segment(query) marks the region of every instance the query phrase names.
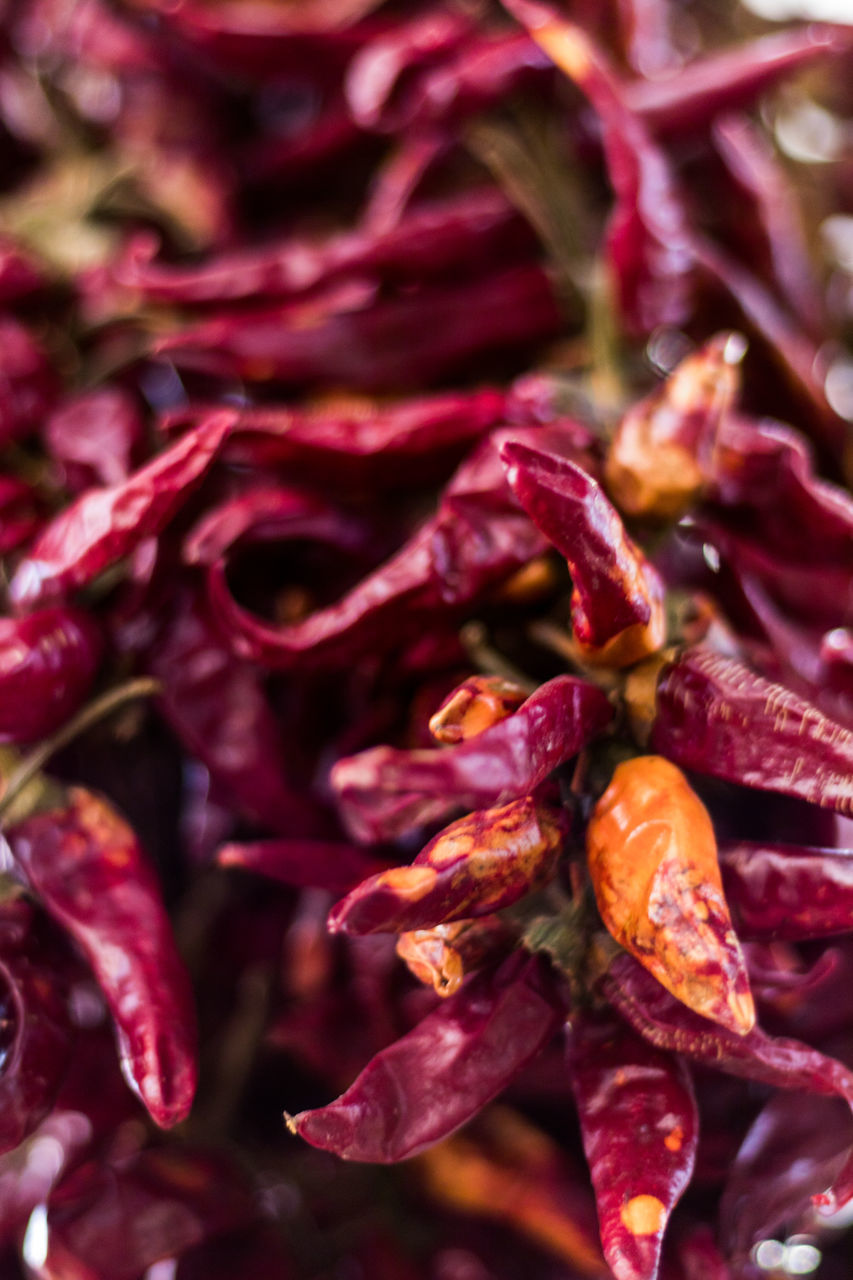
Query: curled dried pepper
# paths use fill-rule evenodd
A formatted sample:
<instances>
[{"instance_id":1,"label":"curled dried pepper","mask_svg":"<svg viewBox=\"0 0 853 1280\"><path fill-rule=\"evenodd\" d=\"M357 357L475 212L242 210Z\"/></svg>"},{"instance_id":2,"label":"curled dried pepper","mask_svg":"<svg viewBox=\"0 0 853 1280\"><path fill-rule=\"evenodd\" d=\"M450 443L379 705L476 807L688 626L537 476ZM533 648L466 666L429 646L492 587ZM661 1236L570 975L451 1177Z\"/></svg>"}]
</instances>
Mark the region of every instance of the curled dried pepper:
<instances>
[{"instance_id":1,"label":"curled dried pepper","mask_svg":"<svg viewBox=\"0 0 853 1280\"><path fill-rule=\"evenodd\" d=\"M713 452L721 422L734 403L739 387L738 363L745 349L740 334L722 333L710 340L698 351L683 360L660 387L630 409L620 423L609 448L604 473L607 489L625 515L677 519L711 481Z\"/></svg>"},{"instance_id":2,"label":"curled dried pepper","mask_svg":"<svg viewBox=\"0 0 853 1280\"><path fill-rule=\"evenodd\" d=\"M513 440L501 450L510 485L535 524L567 560L573 580L572 617L575 638L585 659L617 666L632 664L660 648L665 638L663 585L656 571L627 534L619 516L595 480L571 460Z\"/></svg>"},{"instance_id":3,"label":"curled dried pepper","mask_svg":"<svg viewBox=\"0 0 853 1280\"><path fill-rule=\"evenodd\" d=\"M605 695L592 684L574 677L560 676L539 687L515 713L470 739L442 750L403 751L381 746L337 762L330 774L344 820L356 839L367 842L392 838L427 822L436 821L458 809L484 808L530 794L557 768L607 727L613 711Z\"/></svg>"},{"instance_id":4,"label":"curled dried pepper","mask_svg":"<svg viewBox=\"0 0 853 1280\"><path fill-rule=\"evenodd\" d=\"M794 796L844 814L853 814L853 732L829 719L803 698L759 676L738 661L698 646L685 652L663 668L657 682L650 746L684 768L750 787Z\"/></svg>"},{"instance_id":5,"label":"curled dried pepper","mask_svg":"<svg viewBox=\"0 0 853 1280\"><path fill-rule=\"evenodd\" d=\"M472 676L450 693L430 719L429 730L435 739L445 745L454 745L473 737L515 712L528 696L528 692L516 683L501 676Z\"/></svg>"},{"instance_id":6,"label":"curled dried pepper","mask_svg":"<svg viewBox=\"0 0 853 1280\"><path fill-rule=\"evenodd\" d=\"M113 1015L125 1077L159 1125L167 1128L185 1118L193 1101L196 1079L195 1019L188 977L177 951L156 878L131 828L104 800L77 786L68 790L66 807L33 814L9 830L8 837L15 861L50 915L74 939L87 959Z\"/></svg>"},{"instance_id":7,"label":"curled dried pepper","mask_svg":"<svg viewBox=\"0 0 853 1280\"><path fill-rule=\"evenodd\" d=\"M477 811L449 825L424 847L411 866L401 866L382 872L357 886L331 912L328 925L332 931L354 934L407 931L491 913L508 906L528 892L542 885L553 873L563 842L565 826L558 811L528 795L500 808Z\"/></svg>"},{"instance_id":8,"label":"curled dried pepper","mask_svg":"<svg viewBox=\"0 0 853 1280\"><path fill-rule=\"evenodd\" d=\"M552 975L539 958L513 955L497 973L473 975L456 993L423 1019L413 1030L374 1057L347 1091L328 1106L287 1118L290 1129L313 1145L348 1159L376 1163L395 1162L413 1156L451 1134L473 1116L515 1078L530 1059L550 1040L564 1018L563 997Z\"/></svg>"},{"instance_id":9,"label":"curled dried pepper","mask_svg":"<svg viewBox=\"0 0 853 1280\"><path fill-rule=\"evenodd\" d=\"M659 756L641 756L619 765L590 819L587 831L588 864L601 915L613 937L639 960L671 993L693 1010L743 1036L752 1029L756 1018L745 965L724 896L715 838L709 815L679 769Z\"/></svg>"},{"instance_id":10,"label":"curled dried pepper","mask_svg":"<svg viewBox=\"0 0 853 1280\"><path fill-rule=\"evenodd\" d=\"M608 1014L572 1017L569 1045L570 1077L577 1104L585 1152L595 1192L604 1255L616 1280L654 1280L658 1273L664 1233L671 1213L692 1177L698 1141L699 1117L687 1064L675 1056L656 1049Z\"/></svg>"}]
</instances>

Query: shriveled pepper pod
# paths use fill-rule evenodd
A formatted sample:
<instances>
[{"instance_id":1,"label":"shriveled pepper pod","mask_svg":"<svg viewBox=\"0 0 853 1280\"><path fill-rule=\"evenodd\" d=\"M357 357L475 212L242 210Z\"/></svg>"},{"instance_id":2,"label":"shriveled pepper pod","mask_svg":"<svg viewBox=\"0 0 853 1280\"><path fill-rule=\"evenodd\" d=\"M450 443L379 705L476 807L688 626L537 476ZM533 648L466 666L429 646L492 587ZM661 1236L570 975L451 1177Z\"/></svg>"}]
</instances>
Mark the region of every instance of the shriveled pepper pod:
<instances>
[{"instance_id":1,"label":"shriveled pepper pod","mask_svg":"<svg viewBox=\"0 0 853 1280\"><path fill-rule=\"evenodd\" d=\"M719 333L697 351L684 359L661 385L627 412L617 429L607 455L604 476L608 492L620 510L629 516L670 520L679 517L701 493L711 477L711 461L716 436L723 417L735 403L740 384L739 363L745 351L745 341L739 333Z\"/></svg>"},{"instance_id":2,"label":"shriveled pepper pod","mask_svg":"<svg viewBox=\"0 0 853 1280\"><path fill-rule=\"evenodd\" d=\"M664 590L659 575L627 534L619 516L596 481L584 469L564 457L515 441L506 444L501 452L510 485L533 522L566 559L573 579L572 618L575 638L584 660L618 667L633 664L659 649L665 641Z\"/></svg>"},{"instance_id":3,"label":"shriveled pepper pod","mask_svg":"<svg viewBox=\"0 0 853 1280\"><path fill-rule=\"evenodd\" d=\"M742 1036L755 1024L755 1011L744 960L724 896L715 837L708 813L678 768L659 756L642 756L619 765L591 817L587 832L587 850L590 873L601 915L612 936L644 965L664 987L691 1009Z\"/></svg>"},{"instance_id":4,"label":"shriveled pepper pod","mask_svg":"<svg viewBox=\"0 0 853 1280\"><path fill-rule=\"evenodd\" d=\"M527 698L529 692L516 683L501 676L475 675L465 681L450 693L429 721L429 730L433 737L442 744L453 745L475 736L513 713Z\"/></svg>"},{"instance_id":5,"label":"shriveled pepper pod","mask_svg":"<svg viewBox=\"0 0 853 1280\"><path fill-rule=\"evenodd\" d=\"M526 893L544 883L554 871L563 842L565 825L560 811L530 795L499 808L477 811L451 824L429 842L411 865L380 872L352 890L331 912L328 926L335 932L361 934L429 928L448 921L488 914L511 905Z\"/></svg>"},{"instance_id":6,"label":"shriveled pepper pod","mask_svg":"<svg viewBox=\"0 0 853 1280\"><path fill-rule=\"evenodd\" d=\"M843 814L853 815L853 731L826 717L817 707L783 686L760 677L742 662L701 647L689 649L662 668L656 683L649 746L685 768L744 786L796 797Z\"/></svg>"},{"instance_id":7,"label":"shriveled pepper pod","mask_svg":"<svg viewBox=\"0 0 853 1280\"><path fill-rule=\"evenodd\" d=\"M658 1273L664 1233L672 1210L691 1180L699 1137L699 1116L689 1072L683 1060L654 1048L610 1014L573 1017L568 1056L570 1078L577 1103L583 1143L596 1196L603 1252L616 1280L654 1280Z\"/></svg>"},{"instance_id":8,"label":"shriveled pepper pod","mask_svg":"<svg viewBox=\"0 0 853 1280\"><path fill-rule=\"evenodd\" d=\"M390 1163L411 1157L451 1134L492 1100L550 1040L565 1016L564 996L557 980L540 958L515 954L495 973L475 975L407 1034L377 1054L343 1095L327 1106L286 1118L289 1129L315 1146L348 1159L374 1163Z\"/></svg>"}]
</instances>

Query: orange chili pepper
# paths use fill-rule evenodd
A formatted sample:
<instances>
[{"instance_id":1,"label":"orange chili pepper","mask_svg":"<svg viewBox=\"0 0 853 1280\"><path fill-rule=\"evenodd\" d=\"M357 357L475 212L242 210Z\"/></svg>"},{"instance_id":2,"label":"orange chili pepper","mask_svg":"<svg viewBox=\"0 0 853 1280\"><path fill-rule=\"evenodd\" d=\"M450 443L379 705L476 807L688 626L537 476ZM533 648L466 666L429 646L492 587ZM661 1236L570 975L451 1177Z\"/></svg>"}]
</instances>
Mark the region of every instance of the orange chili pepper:
<instances>
[{"instance_id":1,"label":"orange chili pepper","mask_svg":"<svg viewBox=\"0 0 853 1280\"><path fill-rule=\"evenodd\" d=\"M476 675L466 680L449 695L429 721L429 730L433 737L443 744L453 745L473 737L503 720L517 709L528 698L528 692L516 683L500 676Z\"/></svg>"},{"instance_id":2,"label":"orange chili pepper","mask_svg":"<svg viewBox=\"0 0 853 1280\"><path fill-rule=\"evenodd\" d=\"M744 1036L754 1027L755 1013L744 960L724 896L714 833L708 813L680 770L661 756L642 756L621 764L593 812L586 835L590 873L603 921L616 941L635 956L672 994L696 1012Z\"/></svg>"}]
</instances>

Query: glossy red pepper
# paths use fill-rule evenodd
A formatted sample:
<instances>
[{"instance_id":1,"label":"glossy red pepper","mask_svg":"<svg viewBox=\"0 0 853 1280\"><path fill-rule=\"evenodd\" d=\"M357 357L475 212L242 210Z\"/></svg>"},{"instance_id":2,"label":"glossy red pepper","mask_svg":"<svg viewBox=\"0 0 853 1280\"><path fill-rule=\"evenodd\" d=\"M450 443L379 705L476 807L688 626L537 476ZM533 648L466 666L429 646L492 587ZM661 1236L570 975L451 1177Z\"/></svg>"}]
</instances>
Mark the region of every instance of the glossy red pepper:
<instances>
[{"instance_id":1,"label":"glossy red pepper","mask_svg":"<svg viewBox=\"0 0 853 1280\"><path fill-rule=\"evenodd\" d=\"M0 619L0 740L8 742L30 742L54 732L81 705L91 688L101 657L103 642L97 625L88 614L76 608L63 606L43 609L22 618Z\"/></svg>"},{"instance_id":2,"label":"glossy red pepper","mask_svg":"<svg viewBox=\"0 0 853 1280\"><path fill-rule=\"evenodd\" d=\"M376 1056L342 1096L328 1106L287 1119L290 1129L316 1147L332 1151L346 1159L382 1163L398 1161L414 1155L451 1134L473 1116L519 1073L525 1064L547 1043L561 1023L565 1010L554 980L538 959L512 957L496 975L475 975L407 1034Z\"/></svg>"},{"instance_id":3,"label":"glossy red pepper","mask_svg":"<svg viewBox=\"0 0 853 1280\"><path fill-rule=\"evenodd\" d=\"M187 975L176 948L156 878L131 829L105 801L80 788L69 789L66 808L34 814L7 832L15 861L48 912L80 947L98 982L114 1019L123 1070L157 1124L167 1128L185 1118L192 1104L196 1081L195 1018Z\"/></svg>"},{"instance_id":4,"label":"glossy red pepper","mask_svg":"<svg viewBox=\"0 0 853 1280\"><path fill-rule=\"evenodd\" d=\"M595 1192L604 1255L616 1280L652 1280L658 1273L664 1234L670 1214L692 1177L698 1139L699 1117L687 1064L673 1055L655 1049L610 1015L572 1017L569 1041L569 1072L577 1103L584 1148Z\"/></svg>"}]
</instances>

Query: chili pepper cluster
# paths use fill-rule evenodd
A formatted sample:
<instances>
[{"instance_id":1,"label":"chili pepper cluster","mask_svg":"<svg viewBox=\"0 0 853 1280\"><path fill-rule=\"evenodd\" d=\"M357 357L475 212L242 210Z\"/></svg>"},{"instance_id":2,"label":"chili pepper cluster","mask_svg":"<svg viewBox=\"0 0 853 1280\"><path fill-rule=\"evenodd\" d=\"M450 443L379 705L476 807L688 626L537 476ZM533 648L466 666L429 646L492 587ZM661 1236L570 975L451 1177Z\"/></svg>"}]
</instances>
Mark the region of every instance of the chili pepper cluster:
<instances>
[{"instance_id":1,"label":"chili pepper cluster","mask_svg":"<svg viewBox=\"0 0 853 1280\"><path fill-rule=\"evenodd\" d=\"M336 1280L370 1274L380 1280L753 1280L809 1274L844 1280L853 1182L853 544L851 358L853 28L811 24L769 29L740 5L668 0L418 0L8 0L0 12L0 558L0 1269L13 1280Z\"/></svg>"}]
</instances>

